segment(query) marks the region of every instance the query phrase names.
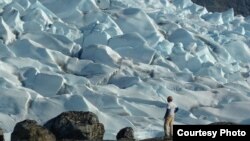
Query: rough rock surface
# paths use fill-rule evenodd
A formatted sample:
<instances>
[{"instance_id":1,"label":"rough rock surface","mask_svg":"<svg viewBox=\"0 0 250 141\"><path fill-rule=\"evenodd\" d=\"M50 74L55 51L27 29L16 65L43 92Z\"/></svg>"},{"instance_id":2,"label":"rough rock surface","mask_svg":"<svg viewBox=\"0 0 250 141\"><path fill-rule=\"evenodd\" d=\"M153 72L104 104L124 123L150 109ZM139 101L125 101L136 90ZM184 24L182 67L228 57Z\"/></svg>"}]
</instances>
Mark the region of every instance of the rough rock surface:
<instances>
[{"instance_id":1,"label":"rough rock surface","mask_svg":"<svg viewBox=\"0 0 250 141\"><path fill-rule=\"evenodd\" d=\"M122 129L117 133L116 139L119 140L135 140L134 137L134 130L130 127L126 127Z\"/></svg>"},{"instance_id":2,"label":"rough rock surface","mask_svg":"<svg viewBox=\"0 0 250 141\"><path fill-rule=\"evenodd\" d=\"M45 128L37 124L37 122L33 120L24 120L24 121L17 123L14 129L14 130L11 135L11 141L56 141L56 139L54 135L49 131Z\"/></svg>"},{"instance_id":3,"label":"rough rock surface","mask_svg":"<svg viewBox=\"0 0 250 141\"><path fill-rule=\"evenodd\" d=\"M157 138L144 139L140 141L172 141L172 139L166 139L162 137L155 137Z\"/></svg>"},{"instance_id":4,"label":"rough rock surface","mask_svg":"<svg viewBox=\"0 0 250 141\"><path fill-rule=\"evenodd\" d=\"M70 111L72 112L65 112L52 119L47 122L44 126L52 132L56 137L56 138L61 140L64 139L83 140L102 140L105 130L104 131L104 126L101 122L100 124L98 118L94 113L90 112Z\"/></svg>"},{"instance_id":5,"label":"rough rock surface","mask_svg":"<svg viewBox=\"0 0 250 141\"><path fill-rule=\"evenodd\" d=\"M216 122L209 124L210 125L236 125L236 123L228 122Z\"/></svg>"},{"instance_id":6,"label":"rough rock surface","mask_svg":"<svg viewBox=\"0 0 250 141\"><path fill-rule=\"evenodd\" d=\"M0 129L0 141L4 141L4 138L3 131L4 130Z\"/></svg>"}]
</instances>

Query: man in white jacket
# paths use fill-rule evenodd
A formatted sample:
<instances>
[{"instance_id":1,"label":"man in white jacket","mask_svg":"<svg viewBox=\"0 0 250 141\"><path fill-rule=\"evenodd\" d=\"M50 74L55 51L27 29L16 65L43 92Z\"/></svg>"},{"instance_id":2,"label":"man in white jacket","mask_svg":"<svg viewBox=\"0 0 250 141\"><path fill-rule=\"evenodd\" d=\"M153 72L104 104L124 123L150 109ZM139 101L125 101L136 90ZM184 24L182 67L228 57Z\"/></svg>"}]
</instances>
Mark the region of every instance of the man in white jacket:
<instances>
[{"instance_id":1,"label":"man in white jacket","mask_svg":"<svg viewBox=\"0 0 250 141\"><path fill-rule=\"evenodd\" d=\"M164 117L165 123L164 121L164 126L165 138L172 138L173 136L173 126L175 114L178 110L178 108L175 103L171 102L173 101L173 97L172 96L168 96L167 98L168 104L167 102L166 112Z\"/></svg>"}]
</instances>

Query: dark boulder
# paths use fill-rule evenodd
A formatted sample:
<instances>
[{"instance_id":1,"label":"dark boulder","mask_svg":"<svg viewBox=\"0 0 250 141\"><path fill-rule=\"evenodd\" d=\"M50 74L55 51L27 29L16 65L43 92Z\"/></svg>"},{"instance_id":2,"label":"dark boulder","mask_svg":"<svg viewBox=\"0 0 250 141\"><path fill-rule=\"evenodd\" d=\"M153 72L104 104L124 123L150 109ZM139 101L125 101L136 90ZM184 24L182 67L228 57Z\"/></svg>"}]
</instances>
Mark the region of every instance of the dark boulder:
<instances>
[{"instance_id":1,"label":"dark boulder","mask_svg":"<svg viewBox=\"0 0 250 141\"><path fill-rule=\"evenodd\" d=\"M37 122L33 120L24 120L24 121L17 123L14 129L14 130L11 135L11 141L56 141L56 139L54 135L49 131L45 128L37 124Z\"/></svg>"},{"instance_id":2,"label":"dark boulder","mask_svg":"<svg viewBox=\"0 0 250 141\"><path fill-rule=\"evenodd\" d=\"M105 130L104 131L104 126L101 122L100 124L98 118L94 113L90 112L71 111L69 112L65 112L52 119L47 122L44 126L52 132L56 137L59 140L65 139L70 140L102 140Z\"/></svg>"},{"instance_id":3,"label":"dark boulder","mask_svg":"<svg viewBox=\"0 0 250 141\"><path fill-rule=\"evenodd\" d=\"M208 124L210 125L238 125L236 123L230 122L215 122L213 123Z\"/></svg>"},{"instance_id":4,"label":"dark boulder","mask_svg":"<svg viewBox=\"0 0 250 141\"><path fill-rule=\"evenodd\" d=\"M152 138L140 140L141 141L172 141L172 139L166 139L163 137L155 137L157 138Z\"/></svg>"},{"instance_id":5,"label":"dark boulder","mask_svg":"<svg viewBox=\"0 0 250 141\"><path fill-rule=\"evenodd\" d=\"M122 129L117 133L116 139L122 141L120 140L125 140L123 141L128 140L130 141L135 140L134 135L134 130L130 127L126 127Z\"/></svg>"},{"instance_id":6,"label":"dark boulder","mask_svg":"<svg viewBox=\"0 0 250 141\"><path fill-rule=\"evenodd\" d=\"M0 141L4 141L4 138L3 131L4 130L0 129Z\"/></svg>"}]
</instances>

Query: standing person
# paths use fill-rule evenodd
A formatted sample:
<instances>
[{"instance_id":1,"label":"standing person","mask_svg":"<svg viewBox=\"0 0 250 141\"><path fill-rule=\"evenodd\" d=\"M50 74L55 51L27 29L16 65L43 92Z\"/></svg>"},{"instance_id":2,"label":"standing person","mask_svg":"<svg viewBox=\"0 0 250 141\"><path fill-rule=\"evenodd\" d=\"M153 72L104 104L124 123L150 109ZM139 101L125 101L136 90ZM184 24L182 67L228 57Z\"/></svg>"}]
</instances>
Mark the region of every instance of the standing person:
<instances>
[{"instance_id":1,"label":"standing person","mask_svg":"<svg viewBox=\"0 0 250 141\"><path fill-rule=\"evenodd\" d=\"M167 99L168 104L167 102L166 112L164 117L165 123L164 121L164 126L165 138L169 138L173 137L173 126L175 114L178 110L178 108L175 103L171 102L173 101L173 97L172 96L168 96Z\"/></svg>"}]
</instances>

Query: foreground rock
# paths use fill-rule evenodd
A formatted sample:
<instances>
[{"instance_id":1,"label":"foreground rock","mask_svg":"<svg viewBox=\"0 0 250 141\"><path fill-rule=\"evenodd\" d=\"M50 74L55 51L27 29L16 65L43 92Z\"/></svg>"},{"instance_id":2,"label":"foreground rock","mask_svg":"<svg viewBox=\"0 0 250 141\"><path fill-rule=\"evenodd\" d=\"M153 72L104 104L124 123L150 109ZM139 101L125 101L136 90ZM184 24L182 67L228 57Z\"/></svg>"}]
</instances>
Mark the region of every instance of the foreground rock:
<instances>
[{"instance_id":1,"label":"foreground rock","mask_svg":"<svg viewBox=\"0 0 250 141\"><path fill-rule=\"evenodd\" d=\"M156 137L158 138L153 138L141 140L142 141L172 141L172 139L166 139L163 137Z\"/></svg>"},{"instance_id":2,"label":"foreground rock","mask_svg":"<svg viewBox=\"0 0 250 141\"><path fill-rule=\"evenodd\" d=\"M236 123L230 122L216 122L209 124L210 125L238 125Z\"/></svg>"},{"instance_id":3,"label":"foreground rock","mask_svg":"<svg viewBox=\"0 0 250 141\"><path fill-rule=\"evenodd\" d=\"M3 131L4 130L0 129L0 141L4 141L4 138Z\"/></svg>"},{"instance_id":4,"label":"foreground rock","mask_svg":"<svg viewBox=\"0 0 250 141\"><path fill-rule=\"evenodd\" d=\"M24 120L24 121L17 123L14 129L14 130L11 135L11 141L56 141L56 139L54 135L49 131L45 128L37 124L37 122L33 120Z\"/></svg>"},{"instance_id":5,"label":"foreground rock","mask_svg":"<svg viewBox=\"0 0 250 141\"><path fill-rule=\"evenodd\" d=\"M51 131L55 135L58 140L102 140L105 130L104 131L104 126L101 122L100 124L98 118L94 113L90 112L81 112L74 111L70 112L65 112L54 118L48 121L44 126Z\"/></svg>"},{"instance_id":6,"label":"foreground rock","mask_svg":"<svg viewBox=\"0 0 250 141\"><path fill-rule=\"evenodd\" d=\"M117 133L116 139L121 141L122 140L126 141L125 140L131 141L135 140L134 135L134 130L130 127L126 127L122 129Z\"/></svg>"},{"instance_id":7,"label":"foreground rock","mask_svg":"<svg viewBox=\"0 0 250 141\"><path fill-rule=\"evenodd\" d=\"M192 0L193 2L203 6L207 8L209 10L207 11L218 12L222 12L227 10L231 8L233 8L235 12L236 16L238 14L240 14L244 16L249 16L250 14L250 1L248 0Z\"/></svg>"}]
</instances>

